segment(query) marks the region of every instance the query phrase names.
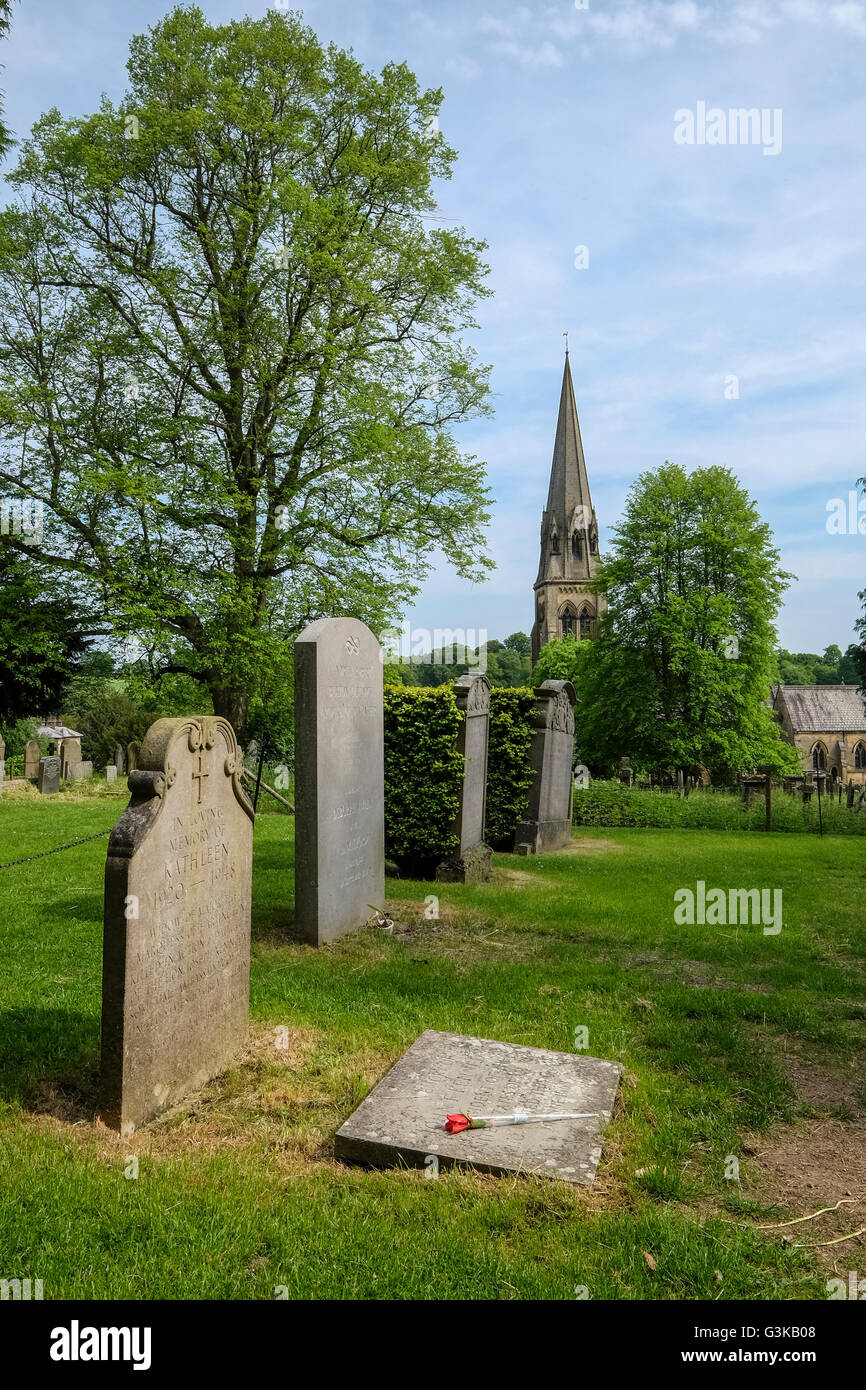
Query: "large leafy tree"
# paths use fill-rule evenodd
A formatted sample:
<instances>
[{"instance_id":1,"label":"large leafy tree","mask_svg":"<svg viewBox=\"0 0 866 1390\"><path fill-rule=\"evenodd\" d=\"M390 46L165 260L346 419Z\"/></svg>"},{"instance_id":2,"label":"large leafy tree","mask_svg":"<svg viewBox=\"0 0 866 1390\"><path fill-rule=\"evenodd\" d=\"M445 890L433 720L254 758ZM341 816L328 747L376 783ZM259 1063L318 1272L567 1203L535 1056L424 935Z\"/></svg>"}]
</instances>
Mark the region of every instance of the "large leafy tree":
<instances>
[{"instance_id":1,"label":"large leafy tree","mask_svg":"<svg viewBox=\"0 0 866 1390\"><path fill-rule=\"evenodd\" d=\"M0 221L0 477L46 505L46 550L57 571L78 575L113 634L135 633L149 649L152 674L187 673L205 681L216 709L241 729L261 689L285 663L287 640L315 615L352 613L379 629L391 624L439 549L461 575L479 579L489 563L482 552L487 500L482 464L458 450L450 427L486 409L487 374L460 338L484 289L483 245L435 216L434 182L448 177L456 154L437 130L439 91L422 91L406 65L390 64L375 76L339 47L324 48L297 17L278 13L212 26L196 6L178 8L131 45L128 92L122 104L73 121L52 110L37 123L11 178L22 196Z\"/></svg>"},{"instance_id":2,"label":"large leafy tree","mask_svg":"<svg viewBox=\"0 0 866 1390\"><path fill-rule=\"evenodd\" d=\"M1 92L0 95L0 159L6 154L12 146L13 142L12 135L4 122L4 104ZM8 34L11 24L12 0L0 0L0 38L4 38Z\"/></svg>"},{"instance_id":3,"label":"large leafy tree","mask_svg":"<svg viewBox=\"0 0 866 1390\"><path fill-rule=\"evenodd\" d=\"M18 554L5 535L0 538L0 724L9 725L28 716L58 712L63 697L89 643L72 595L46 592L44 572L34 559Z\"/></svg>"},{"instance_id":4,"label":"large leafy tree","mask_svg":"<svg viewBox=\"0 0 866 1390\"><path fill-rule=\"evenodd\" d=\"M637 767L692 770L703 764L717 775L728 775L756 765L795 770L797 757L782 741L765 702L775 664L775 619L789 576L780 569L779 555L753 501L726 468L714 467L687 472L668 462L657 471L641 475L630 492L623 520L613 531L612 552L601 567L595 584L607 594L609 609L597 640L585 643L580 666L579 745L590 766L614 767L619 756L629 755Z\"/></svg>"}]
</instances>

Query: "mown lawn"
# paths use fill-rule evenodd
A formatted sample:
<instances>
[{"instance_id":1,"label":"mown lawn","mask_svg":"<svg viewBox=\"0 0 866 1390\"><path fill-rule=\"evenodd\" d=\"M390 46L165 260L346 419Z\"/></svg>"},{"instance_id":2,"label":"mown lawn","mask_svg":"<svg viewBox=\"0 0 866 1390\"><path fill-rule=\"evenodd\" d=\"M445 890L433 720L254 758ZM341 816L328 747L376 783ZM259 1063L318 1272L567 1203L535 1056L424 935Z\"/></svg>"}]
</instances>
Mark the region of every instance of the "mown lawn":
<instances>
[{"instance_id":1,"label":"mown lawn","mask_svg":"<svg viewBox=\"0 0 866 1390\"><path fill-rule=\"evenodd\" d=\"M95 1120L104 839L0 872L0 1276L42 1278L46 1298L274 1298L276 1289L303 1298L572 1299L581 1288L592 1298L824 1298L826 1274L814 1255L755 1227L805 1212L762 1189L755 1135L802 1134L811 1114L790 1080L792 1058L838 1079L840 1156L861 1119L863 1045L866 1038L864 854L857 839L790 834L644 830L578 831L569 852L536 859L495 856L496 882L475 888L388 880L394 935L372 928L320 952L291 942L292 818L265 814L257 821L253 903L252 1035L248 1053L230 1073L151 1128L123 1142ZM588 1028L588 1053L623 1062L624 1082L596 1184L586 1191L535 1178L498 1179L469 1173L367 1172L333 1160L333 1132L396 1057L427 1027L570 1051L579 1027ZM96 799L0 798L0 863L109 828L126 800L121 792ZM782 889L784 928L774 936L755 926L676 926L673 893L701 879L709 886ZM809 1195L815 1209L852 1186L842 1170ZM436 893L440 917L424 917L425 898ZM740 1160L740 1181L724 1177L731 1154ZM844 1268L862 1246L856 1241L839 1249Z\"/></svg>"}]
</instances>

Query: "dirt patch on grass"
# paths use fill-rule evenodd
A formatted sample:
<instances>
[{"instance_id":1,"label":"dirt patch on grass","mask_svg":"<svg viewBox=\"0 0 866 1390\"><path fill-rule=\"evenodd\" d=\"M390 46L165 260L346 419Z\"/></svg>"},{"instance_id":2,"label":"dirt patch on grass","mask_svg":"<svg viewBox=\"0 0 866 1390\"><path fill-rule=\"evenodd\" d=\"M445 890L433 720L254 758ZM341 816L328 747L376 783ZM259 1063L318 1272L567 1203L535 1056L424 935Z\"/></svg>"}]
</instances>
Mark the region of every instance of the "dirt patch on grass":
<instances>
[{"instance_id":1,"label":"dirt patch on grass","mask_svg":"<svg viewBox=\"0 0 866 1390\"><path fill-rule=\"evenodd\" d=\"M767 1206L774 1206L792 1214L788 1219L813 1215L813 1219L787 1225L759 1222L764 1234L806 1249L826 1269L839 1272L862 1265L866 1248L866 1120L848 1124L836 1119L824 1118L804 1123L776 1127L771 1134L754 1137L745 1146L749 1155L747 1190Z\"/></svg>"},{"instance_id":2,"label":"dirt patch on grass","mask_svg":"<svg viewBox=\"0 0 866 1390\"><path fill-rule=\"evenodd\" d=\"M548 888L554 886L550 881L546 880L539 874L534 874L523 870L494 868L491 882L517 888L527 887L540 888Z\"/></svg>"},{"instance_id":3,"label":"dirt patch on grass","mask_svg":"<svg viewBox=\"0 0 866 1390\"><path fill-rule=\"evenodd\" d=\"M833 1111L843 1107L855 1114L862 1112L858 1094L858 1078L856 1073L848 1076L841 1072L827 1068L790 1053L782 1055L779 1059L782 1068L791 1081L801 1099L817 1110Z\"/></svg>"},{"instance_id":4,"label":"dirt patch on grass","mask_svg":"<svg viewBox=\"0 0 866 1390\"><path fill-rule=\"evenodd\" d=\"M577 837L573 836L569 844L556 852L574 854L611 852L618 853L624 852L625 847L614 841L584 836Z\"/></svg>"}]
</instances>

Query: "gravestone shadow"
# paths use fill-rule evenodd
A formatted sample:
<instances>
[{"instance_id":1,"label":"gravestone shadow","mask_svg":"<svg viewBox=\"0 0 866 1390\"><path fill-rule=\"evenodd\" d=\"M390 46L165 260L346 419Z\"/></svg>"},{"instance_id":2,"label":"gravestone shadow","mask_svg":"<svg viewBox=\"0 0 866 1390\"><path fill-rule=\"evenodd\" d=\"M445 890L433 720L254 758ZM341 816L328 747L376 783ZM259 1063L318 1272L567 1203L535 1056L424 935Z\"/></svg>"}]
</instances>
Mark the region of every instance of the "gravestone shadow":
<instances>
[{"instance_id":1,"label":"gravestone shadow","mask_svg":"<svg viewBox=\"0 0 866 1390\"><path fill-rule=\"evenodd\" d=\"M58 1009L35 1007L0 1010L0 1099L8 1103L18 1103L24 1110L38 1114L48 1114L70 1122L94 1119L97 1114L100 1016Z\"/></svg>"}]
</instances>

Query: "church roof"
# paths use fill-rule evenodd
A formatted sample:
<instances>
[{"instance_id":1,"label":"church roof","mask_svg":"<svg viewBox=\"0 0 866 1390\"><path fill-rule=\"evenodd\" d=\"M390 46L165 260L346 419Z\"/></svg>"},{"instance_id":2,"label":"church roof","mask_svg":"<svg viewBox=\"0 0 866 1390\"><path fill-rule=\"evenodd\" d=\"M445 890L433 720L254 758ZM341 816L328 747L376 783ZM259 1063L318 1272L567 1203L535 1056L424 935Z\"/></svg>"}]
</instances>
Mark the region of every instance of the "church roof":
<instances>
[{"instance_id":1,"label":"church roof","mask_svg":"<svg viewBox=\"0 0 866 1390\"><path fill-rule=\"evenodd\" d=\"M586 506L586 524L592 511L592 506L569 359L566 353L547 505L547 514L565 515L566 526L576 505Z\"/></svg>"},{"instance_id":2,"label":"church roof","mask_svg":"<svg viewBox=\"0 0 866 1390\"><path fill-rule=\"evenodd\" d=\"M835 685L784 685L779 688L776 704L783 699L793 728L796 732L857 732L866 731L866 703L862 694L856 686Z\"/></svg>"}]
</instances>

